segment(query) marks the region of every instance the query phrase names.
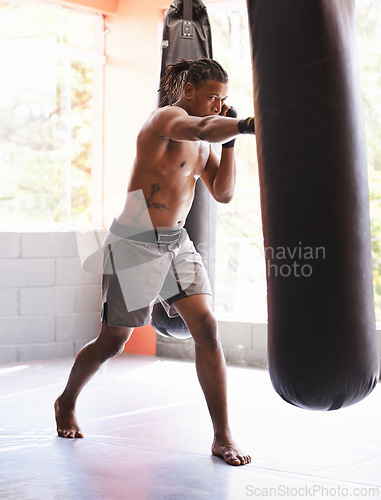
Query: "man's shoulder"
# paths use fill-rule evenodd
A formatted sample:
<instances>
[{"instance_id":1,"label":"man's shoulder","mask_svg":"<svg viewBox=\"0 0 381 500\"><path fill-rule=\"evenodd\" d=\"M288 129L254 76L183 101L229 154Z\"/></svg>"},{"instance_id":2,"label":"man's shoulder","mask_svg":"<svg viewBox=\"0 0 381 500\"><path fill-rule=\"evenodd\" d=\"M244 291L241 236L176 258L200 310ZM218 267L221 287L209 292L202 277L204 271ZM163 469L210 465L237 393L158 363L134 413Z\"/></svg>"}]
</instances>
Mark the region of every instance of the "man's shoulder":
<instances>
[{"instance_id":1,"label":"man's shoulder","mask_svg":"<svg viewBox=\"0 0 381 500\"><path fill-rule=\"evenodd\" d=\"M143 129L148 130L160 136L166 136L165 132L173 121L180 118L189 116L187 112L183 108L176 106L165 106L157 109L152 112Z\"/></svg>"},{"instance_id":2,"label":"man's shoulder","mask_svg":"<svg viewBox=\"0 0 381 500\"><path fill-rule=\"evenodd\" d=\"M154 110L152 114L151 115L152 118L164 119L164 118L168 119L172 117L187 116L189 116L187 112L182 107L169 105L164 107Z\"/></svg>"}]
</instances>

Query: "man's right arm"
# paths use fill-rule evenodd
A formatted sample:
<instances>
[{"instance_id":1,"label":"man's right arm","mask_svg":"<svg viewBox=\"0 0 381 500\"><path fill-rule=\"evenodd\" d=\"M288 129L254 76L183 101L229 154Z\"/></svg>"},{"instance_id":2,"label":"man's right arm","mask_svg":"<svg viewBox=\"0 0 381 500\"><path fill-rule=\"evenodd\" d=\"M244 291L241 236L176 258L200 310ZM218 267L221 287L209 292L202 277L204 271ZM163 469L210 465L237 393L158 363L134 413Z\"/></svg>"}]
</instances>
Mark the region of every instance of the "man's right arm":
<instances>
[{"instance_id":1,"label":"man's right arm","mask_svg":"<svg viewBox=\"0 0 381 500\"><path fill-rule=\"evenodd\" d=\"M151 125L158 134L176 141L194 141L203 140L212 143L226 142L240 134L240 126L247 121L218 115L214 116L199 117L189 116L183 108L173 106L159 110L151 117ZM251 132L242 132L246 134Z\"/></svg>"}]
</instances>

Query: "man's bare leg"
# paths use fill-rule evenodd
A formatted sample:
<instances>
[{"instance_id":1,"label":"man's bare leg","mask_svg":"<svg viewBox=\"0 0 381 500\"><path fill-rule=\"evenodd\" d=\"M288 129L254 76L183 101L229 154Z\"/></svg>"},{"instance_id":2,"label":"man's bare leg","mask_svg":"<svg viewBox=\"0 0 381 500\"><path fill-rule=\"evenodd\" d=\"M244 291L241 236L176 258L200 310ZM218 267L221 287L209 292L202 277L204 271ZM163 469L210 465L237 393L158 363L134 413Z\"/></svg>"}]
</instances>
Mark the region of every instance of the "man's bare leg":
<instances>
[{"instance_id":1,"label":"man's bare leg","mask_svg":"<svg viewBox=\"0 0 381 500\"><path fill-rule=\"evenodd\" d=\"M221 456L228 463L232 465L243 465L251 462L251 457L242 453L232 438L228 421L226 367L224 356L217 332L217 323L212 310L212 297L203 293L178 300L175 304L178 311L186 323L195 341L196 367L200 384L204 393L213 424L214 430L214 440L212 446L212 453L217 456Z\"/></svg>"},{"instance_id":2,"label":"man's bare leg","mask_svg":"<svg viewBox=\"0 0 381 500\"><path fill-rule=\"evenodd\" d=\"M66 438L82 438L83 435L79 428L75 415L75 406L78 396L85 385L99 369L106 360L122 352L125 344L133 332L133 328L117 327L107 326L103 322L100 334L95 340L90 342L81 349L76 358L69 377L68 382L64 391L57 399L54 404L56 419L58 436Z\"/></svg>"}]
</instances>

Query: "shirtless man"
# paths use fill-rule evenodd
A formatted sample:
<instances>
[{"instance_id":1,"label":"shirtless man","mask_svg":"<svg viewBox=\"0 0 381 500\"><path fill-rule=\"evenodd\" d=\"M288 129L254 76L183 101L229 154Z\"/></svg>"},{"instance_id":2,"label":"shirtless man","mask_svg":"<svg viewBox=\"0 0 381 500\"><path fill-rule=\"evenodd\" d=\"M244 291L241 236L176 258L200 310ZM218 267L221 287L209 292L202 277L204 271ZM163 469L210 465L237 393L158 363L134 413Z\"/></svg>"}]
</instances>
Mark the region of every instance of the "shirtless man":
<instances>
[{"instance_id":1,"label":"shirtless man","mask_svg":"<svg viewBox=\"0 0 381 500\"><path fill-rule=\"evenodd\" d=\"M204 58L196 61L182 60L168 68L164 82L171 105L155 110L144 124L137 138L137 153L128 189L125 208L112 225L103 245L104 259L102 327L98 337L82 348L76 358L66 387L55 403L58 436L66 438L83 438L75 416L75 404L80 391L106 360L122 352L134 328L150 322L153 304L160 294L160 299L168 312L181 314L195 342L196 369L214 427L213 454L222 457L228 464L241 465L251 462L250 456L241 452L232 438L228 421L225 360L218 335L209 282L200 258L183 227L193 200L196 181L199 176L217 202L227 203L232 199L235 183L234 138L241 133L254 133L254 118L243 120L225 116L230 108L225 104L228 88L228 75L216 61ZM162 286L175 262L179 267L174 279L181 293L167 293L163 300ZM210 143L223 143L221 158L217 157ZM178 275L183 272L184 261L188 267L183 274L188 282L184 285ZM157 287L156 291L148 290L147 281ZM142 276L141 269L146 270L148 265L149 271ZM137 297L138 305L131 304Z\"/></svg>"}]
</instances>

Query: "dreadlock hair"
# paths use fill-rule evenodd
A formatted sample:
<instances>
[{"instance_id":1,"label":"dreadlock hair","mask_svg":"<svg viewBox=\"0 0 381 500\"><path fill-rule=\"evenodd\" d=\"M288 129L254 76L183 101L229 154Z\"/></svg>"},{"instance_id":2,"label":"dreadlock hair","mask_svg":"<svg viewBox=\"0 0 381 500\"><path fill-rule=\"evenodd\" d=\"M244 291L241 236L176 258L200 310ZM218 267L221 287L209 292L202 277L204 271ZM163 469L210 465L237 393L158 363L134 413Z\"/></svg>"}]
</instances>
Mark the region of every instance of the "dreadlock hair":
<instances>
[{"instance_id":1,"label":"dreadlock hair","mask_svg":"<svg viewBox=\"0 0 381 500\"><path fill-rule=\"evenodd\" d=\"M187 83L193 83L197 89L202 81L213 80L223 83L228 83L228 76L226 72L218 62L212 59L204 57L197 60L179 59L177 63L168 65L160 87L159 92L165 93L160 105L167 99L169 104L172 104L179 99L184 88Z\"/></svg>"}]
</instances>

